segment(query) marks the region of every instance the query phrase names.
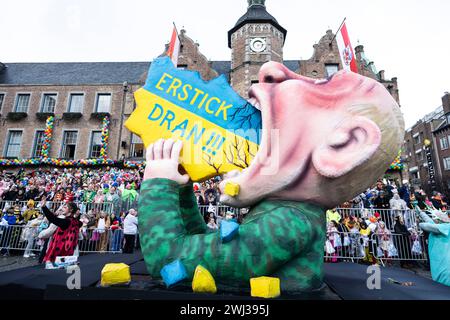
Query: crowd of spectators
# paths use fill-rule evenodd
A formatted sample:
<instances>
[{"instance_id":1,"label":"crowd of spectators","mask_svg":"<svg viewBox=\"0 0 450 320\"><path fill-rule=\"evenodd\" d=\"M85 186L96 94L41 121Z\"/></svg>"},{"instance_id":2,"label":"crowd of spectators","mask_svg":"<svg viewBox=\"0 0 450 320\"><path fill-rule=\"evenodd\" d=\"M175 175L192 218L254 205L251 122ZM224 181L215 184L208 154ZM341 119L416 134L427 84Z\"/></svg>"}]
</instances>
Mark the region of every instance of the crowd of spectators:
<instances>
[{"instance_id":1,"label":"crowd of spectators","mask_svg":"<svg viewBox=\"0 0 450 320\"><path fill-rule=\"evenodd\" d=\"M420 188L412 189L406 179L401 186L399 183L391 182L386 183L380 180L371 188L370 188L353 199L345 203L340 207L345 208L360 208L381 209L402 210L413 209L416 205L423 209L427 207L433 207L439 210L447 210L447 201L442 193L435 191L430 195Z\"/></svg>"},{"instance_id":2,"label":"crowd of spectators","mask_svg":"<svg viewBox=\"0 0 450 320\"><path fill-rule=\"evenodd\" d=\"M137 242L137 203L143 175L143 169L122 169L111 167L97 168L70 168L26 171L22 169L15 173L0 171L0 204L1 214L0 227L15 225L23 225L23 233L0 237L0 247L4 253L7 246L3 241L12 237L26 244L24 257L33 257L32 247L35 240L44 250L57 227L48 221L41 213L38 203L44 199L49 203L55 204L52 208L54 215L63 218L62 209L64 203L76 203L80 223L79 242L79 250L98 251L131 252ZM369 263L376 263L379 257L389 258L398 255L394 234L404 236L412 245L406 249L419 253L416 243L418 230L405 223L404 211L417 205L422 209L429 207L446 210L447 204L442 194L436 192L429 198L423 190L411 190L406 181L400 186L394 183L385 183L380 180L375 185L353 199L341 205L339 209L327 210L327 240L325 251L331 262L336 262L343 251L347 251ZM220 177L200 183L193 183L194 193L207 227L216 231L223 220L231 220L241 223L248 210L231 208L220 205ZM342 211L348 208L349 212ZM376 238L375 247L373 242Z\"/></svg>"},{"instance_id":3,"label":"crowd of spectators","mask_svg":"<svg viewBox=\"0 0 450 320\"><path fill-rule=\"evenodd\" d=\"M414 211L417 206L422 210L429 209L447 211L447 202L444 196L435 190L430 197L421 189L412 190L406 180L401 186L395 183L385 183L380 180L375 185L353 199L343 204L339 209L335 208L326 212L327 224L327 241L324 249L328 262L339 262L338 257L355 257L366 263L373 264L378 264L380 258L389 264L391 258L399 258L401 267L411 267L414 263L410 262L416 257L426 256L428 260L427 247L427 234L422 232L418 227L418 219ZM422 242L420 235L425 236Z\"/></svg>"},{"instance_id":4,"label":"crowd of spectators","mask_svg":"<svg viewBox=\"0 0 450 320\"><path fill-rule=\"evenodd\" d=\"M119 211L120 202L135 202L138 197L138 192L142 179L143 171L136 169L122 169L106 167L104 168L70 168L46 170L36 170L30 171L20 170L16 173L9 173L4 171L0 171L0 199L7 202L18 202L32 200L36 202L41 200L44 195L48 201L55 202L68 202L101 204L107 202L112 202ZM115 214L119 214L118 210Z\"/></svg>"},{"instance_id":5,"label":"crowd of spectators","mask_svg":"<svg viewBox=\"0 0 450 320\"><path fill-rule=\"evenodd\" d=\"M58 226L51 223L42 213L38 203L44 199L56 217L63 218L64 205L72 203L76 205L78 212L77 218L80 222L79 245L79 250L106 251L115 251L132 252L131 243L136 243L137 225L136 211L139 195L138 191L142 180L143 171L136 169L121 169L108 167L94 169L88 168L71 168L27 171L21 170L15 173L0 171L0 224L1 230L0 239L0 247L3 254L9 254L9 246L17 247L21 243L26 243L24 257L30 257L34 256L32 249L35 243L45 251L49 240L55 233ZM22 230L10 228L7 226L21 226Z\"/></svg>"}]
</instances>

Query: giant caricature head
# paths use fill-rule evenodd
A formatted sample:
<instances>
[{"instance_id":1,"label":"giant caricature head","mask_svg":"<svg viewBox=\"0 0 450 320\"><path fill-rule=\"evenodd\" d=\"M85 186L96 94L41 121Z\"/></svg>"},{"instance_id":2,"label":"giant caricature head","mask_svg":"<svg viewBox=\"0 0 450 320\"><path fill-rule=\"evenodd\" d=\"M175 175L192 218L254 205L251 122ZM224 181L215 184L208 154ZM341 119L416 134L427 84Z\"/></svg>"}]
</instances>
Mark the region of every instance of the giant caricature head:
<instances>
[{"instance_id":1,"label":"giant caricature head","mask_svg":"<svg viewBox=\"0 0 450 320\"><path fill-rule=\"evenodd\" d=\"M249 168L240 173L234 173L226 176L220 187L223 193L228 182L240 185L239 194L233 197L225 194L220 198L222 203L240 207L251 205L264 198L269 198L310 202L330 208L352 198L375 182L385 171L396 157L404 138L404 122L399 106L382 84L372 79L347 71L340 71L327 80L317 80L304 77L292 72L279 63L269 62L262 66L259 75L259 84L252 86L249 92L250 102L261 110L263 122L263 133L259 151ZM273 170L274 163L278 170Z\"/></svg>"}]
</instances>

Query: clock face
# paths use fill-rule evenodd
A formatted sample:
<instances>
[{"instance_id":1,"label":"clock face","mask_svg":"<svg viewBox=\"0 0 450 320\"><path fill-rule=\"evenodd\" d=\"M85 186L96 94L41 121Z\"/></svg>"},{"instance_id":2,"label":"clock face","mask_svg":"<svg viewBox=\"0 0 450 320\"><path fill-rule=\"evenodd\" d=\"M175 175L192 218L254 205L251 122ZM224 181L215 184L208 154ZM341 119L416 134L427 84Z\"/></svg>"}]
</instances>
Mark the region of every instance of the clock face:
<instances>
[{"instance_id":1,"label":"clock face","mask_svg":"<svg viewBox=\"0 0 450 320\"><path fill-rule=\"evenodd\" d=\"M257 52L258 53L262 52L266 49L267 45L266 44L266 40L262 38L255 38L251 40L250 44L250 48L253 52Z\"/></svg>"}]
</instances>

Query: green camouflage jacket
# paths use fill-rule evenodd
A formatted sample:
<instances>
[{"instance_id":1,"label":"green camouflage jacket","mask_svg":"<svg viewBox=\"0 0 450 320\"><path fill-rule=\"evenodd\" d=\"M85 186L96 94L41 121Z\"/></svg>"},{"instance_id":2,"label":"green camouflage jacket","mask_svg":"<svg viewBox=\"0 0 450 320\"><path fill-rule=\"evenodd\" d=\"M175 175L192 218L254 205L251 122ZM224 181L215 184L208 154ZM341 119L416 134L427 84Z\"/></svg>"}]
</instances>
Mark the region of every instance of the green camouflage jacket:
<instances>
[{"instance_id":1,"label":"green camouflage jacket","mask_svg":"<svg viewBox=\"0 0 450 320\"><path fill-rule=\"evenodd\" d=\"M141 188L141 196L139 200L139 231L142 250L148 271L153 278L160 279L160 272L163 267L177 259L181 260L186 268L190 280L192 280L195 268L200 264L209 270L218 284L249 288L249 279L254 277L269 276L280 278L282 291L287 292L305 291L319 288L322 284L323 274L322 268L325 238L325 210L314 205L290 201L274 200L265 200L251 208L239 230L239 234L232 242L222 243L219 232L208 232L207 227L198 209L192 185L180 186L176 182L165 179L152 179L144 182Z\"/></svg>"}]
</instances>

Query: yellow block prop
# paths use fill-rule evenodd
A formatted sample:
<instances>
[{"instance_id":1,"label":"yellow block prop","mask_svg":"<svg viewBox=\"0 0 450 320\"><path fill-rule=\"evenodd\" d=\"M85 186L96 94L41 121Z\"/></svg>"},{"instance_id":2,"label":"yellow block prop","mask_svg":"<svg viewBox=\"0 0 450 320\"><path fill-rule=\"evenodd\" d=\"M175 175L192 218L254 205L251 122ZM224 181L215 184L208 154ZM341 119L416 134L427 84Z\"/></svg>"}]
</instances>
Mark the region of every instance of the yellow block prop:
<instances>
[{"instance_id":1,"label":"yellow block prop","mask_svg":"<svg viewBox=\"0 0 450 320\"><path fill-rule=\"evenodd\" d=\"M258 278L254 278L250 279L251 291L251 297L268 298L274 298L279 297L281 293L280 284L280 279L276 278L266 277L262 277Z\"/></svg>"},{"instance_id":2,"label":"yellow block prop","mask_svg":"<svg viewBox=\"0 0 450 320\"><path fill-rule=\"evenodd\" d=\"M210 293L214 294L217 292L217 288L213 277L209 271L203 267L199 265L196 269L194 275L192 286L193 291L197 293Z\"/></svg>"},{"instance_id":3,"label":"yellow block prop","mask_svg":"<svg viewBox=\"0 0 450 320\"><path fill-rule=\"evenodd\" d=\"M240 188L239 184L233 183L227 183L224 190L225 194L232 197L236 197L238 194L239 196Z\"/></svg>"},{"instance_id":4,"label":"yellow block prop","mask_svg":"<svg viewBox=\"0 0 450 320\"><path fill-rule=\"evenodd\" d=\"M131 280L130 270L129 266L123 263L118 263L114 264L106 264L102 270L101 275L101 286L106 286L119 285L128 284Z\"/></svg>"}]
</instances>

